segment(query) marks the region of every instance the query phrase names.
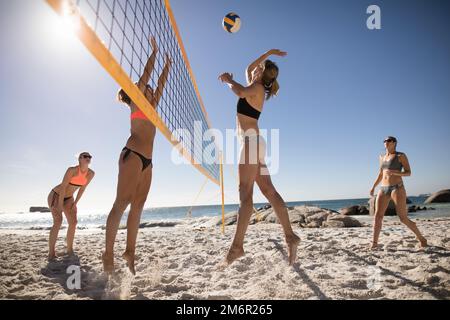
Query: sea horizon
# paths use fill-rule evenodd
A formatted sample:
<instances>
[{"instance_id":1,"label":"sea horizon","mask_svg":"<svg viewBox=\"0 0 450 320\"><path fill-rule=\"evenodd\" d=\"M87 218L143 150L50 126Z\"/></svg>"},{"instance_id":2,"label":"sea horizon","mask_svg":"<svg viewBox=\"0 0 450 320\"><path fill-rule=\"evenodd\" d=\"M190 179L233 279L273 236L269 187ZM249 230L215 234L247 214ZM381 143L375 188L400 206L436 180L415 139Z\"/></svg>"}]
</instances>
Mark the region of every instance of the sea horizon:
<instances>
[{"instance_id":1,"label":"sea horizon","mask_svg":"<svg viewBox=\"0 0 450 320\"><path fill-rule=\"evenodd\" d=\"M142 214L141 223L160 221L180 221L188 218L221 217L222 210L222 206L218 204L216 205L176 206L170 207L152 207L144 209ZM51 227L52 223L52 217L50 213L46 212L4 212L0 214L0 229L45 229ZM368 206L368 200L371 198L355 198L349 199L310 200L306 201L290 201L286 202L286 206L290 207L297 206L314 206L334 211L338 211L344 208L357 205ZM427 196L408 196L411 201L411 205L430 207L434 209L410 213L410 216L417 218L429 218L450 217L450 204L435 204L425 205L424 202ZM78 227L83 228L99 228L105 225L109 211L87 212L78 212ZM238 210L240 204L224 204L224 212L227 213ZM268 202L259 202L254 204L254 208L258 209L269 204ZM128 211L126 211L122 217L121 224L125 224L127 219ZM355 217L360 219L367 220L367 215Z\"/></svg>"}]
</instances>

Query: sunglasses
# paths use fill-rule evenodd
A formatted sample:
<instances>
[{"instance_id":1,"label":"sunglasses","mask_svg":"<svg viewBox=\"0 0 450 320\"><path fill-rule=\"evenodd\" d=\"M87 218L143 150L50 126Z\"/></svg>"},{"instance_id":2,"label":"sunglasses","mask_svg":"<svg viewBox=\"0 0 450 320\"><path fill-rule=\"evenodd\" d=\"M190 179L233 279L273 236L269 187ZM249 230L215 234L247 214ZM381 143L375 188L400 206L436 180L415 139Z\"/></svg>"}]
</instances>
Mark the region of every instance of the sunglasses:
<instances>
[{"instance_id":1,"label":"sunglasses","mask_svg":"<svg viewBox=\"0 0 450 320\"><path fill-rule=\"evenodd\" d=\"M83 158L88 159L92 159L92 156L91 155L87 155L85 154L80 156Z\"/></svg>"},{"instance_id":2,"label":"sunglasses","mask_svg":"<svg viewBox=\"0 0 450 320\"><path fill-rule=\"evenodd\" d=\"M384 143L388 142L391 143L389 142L394 142L394 140L390 139L386 139L388 140L384 140Z\"/></svg>"}]
</instances>

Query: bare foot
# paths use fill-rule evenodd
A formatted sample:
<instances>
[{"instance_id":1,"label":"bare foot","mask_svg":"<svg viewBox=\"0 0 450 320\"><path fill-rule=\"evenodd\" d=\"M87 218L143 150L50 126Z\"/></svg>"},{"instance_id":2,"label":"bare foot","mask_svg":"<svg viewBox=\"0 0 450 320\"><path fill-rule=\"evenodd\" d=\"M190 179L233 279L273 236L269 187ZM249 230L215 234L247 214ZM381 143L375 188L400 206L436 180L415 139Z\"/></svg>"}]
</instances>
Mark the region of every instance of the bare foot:
<instances>
[{"instance_id":1,"label":"bare foot","mask_svg":"<svg viewBox=\"0 0 450 320\"><path fill-rule=\"evenodd\" d=\"M102 256L103 268L105 273L112 274L114 270L114 260L113 256L107 256L105 252L101 254L103 255Z\"/></svg>"},{"instance_id":2,"label":"bare foot","mask_svg":"<svg viewBox=\"0 0 450 320\"><path fill-rule=\"evenodd\" d=\"M295 262L297 255L297 249L300 242L300 238L296 235L286 240L288 248L288 253L289 265L292 266Z\"/></svg>"},{"instance_id":3,"label":"bare foot","mask_svg":"<svg viewBox=\"0 0 450 320\"><path fill-rule=\"evenodd\" d=\"M243 256L245 253L242 247L238 247L232 246L229 250L225 259L226 264L229 265L239 258Z\"/></svg>"},{"instance_id":4,"label":"bare foot","mask_svg":"<svg viewBox=\"0 0 450 320\"><path fill-rule=\"evenodd\" d=\"M136 274L135 267L135 255L132 253L125 251L125 252L122 256L122 257L126 262L128 268L130 272L134 275Z\"/></svg>"},{"instance_id":5,"label":"bare foot","mask_svg":"<svg viewBox=\"0 0 450 320\"><path fill-rule=\"evenodd\" d=\"M428 245L427 240L423 237L419 239L418 239L420 243L419 246L422 249L426 248Z\"/></svg>"},{"instance_id":6,"label":"bare foot","mask_svg":"<svg viewBox=\"0 0 450 320\"><path fill-rule=\"evenodd\" d=\"M53 252L54 253L49 253L47 260L50 262L55 260L57 257L57 255Z\"/></svg>"},{"instance_id":7,"label":"bare foot","mask_svg":"<svg viewBox=\"0 0 450 320\"><path fill-rule=\"evenodd\" d=\"M369 250L374 251L379 250L380 248L378 244L379 243L372 243L369 248Z\"/></svg>"}]
</instances>

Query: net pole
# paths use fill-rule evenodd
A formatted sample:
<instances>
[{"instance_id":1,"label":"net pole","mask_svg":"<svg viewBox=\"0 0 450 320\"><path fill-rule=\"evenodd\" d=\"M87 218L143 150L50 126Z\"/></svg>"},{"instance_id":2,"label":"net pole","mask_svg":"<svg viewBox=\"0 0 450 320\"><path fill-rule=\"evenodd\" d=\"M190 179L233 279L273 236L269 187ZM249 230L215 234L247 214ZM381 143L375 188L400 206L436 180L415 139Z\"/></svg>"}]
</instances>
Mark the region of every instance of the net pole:
<instances>
[{"instance_id":1,"label":"net pole","mask_svg":"<svg viewBox=\"0 0 450 320\"><path fill-rule=\"evenodd\" d=\"M221 195L221 199L222 217L222 234L226 233L225 232L225 219L224 200L224 187L223 168L223 156L222 152L219 153L220 169L220 181Z\"/></svg>"}]
</instances>

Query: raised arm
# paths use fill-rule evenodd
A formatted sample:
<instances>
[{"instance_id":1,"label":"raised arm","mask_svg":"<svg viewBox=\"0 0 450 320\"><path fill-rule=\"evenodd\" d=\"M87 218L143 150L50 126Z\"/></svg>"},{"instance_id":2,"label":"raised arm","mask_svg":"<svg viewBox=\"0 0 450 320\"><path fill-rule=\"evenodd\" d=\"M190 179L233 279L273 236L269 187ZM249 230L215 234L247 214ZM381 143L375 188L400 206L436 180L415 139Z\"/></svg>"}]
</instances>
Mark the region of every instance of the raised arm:
<instances>
[{"instance_id":1,"label":"raised arm","mask_svg":"<svg viewBox=\"0 0 450 320\"><path fill-rule=\"evenodd\" d=\"M150 79L152 73L154 69L155 62L158 51L158 49L156 41L154 37L152 36L150 40L153 51L147 62L143 73L138 82L138 87L143 91L145 90L146 86Z\"/></svg>"},{"instance_id":2,"label":"raised arm","mask_svg":"<svg viewBox=\"0 0 450 320\"><path fill-rule=\"evenodd\" d=\"M172 60L170 58L168 54L166 54L165 63L165 65L161 75L160 76L158 82L158 86L154 95L155 108L157 108L157 107L162 96L165 85L167 81L169 72L172 64Z\"/></svg>"},{"instance_id":3,"label":"raised arm","mask_svg":"<svg viewBox=\"0 0 450 320\"><path fill-rule=\"evenodd\" d=\"M252 72L256 67L267 59L272 55L277 55L282 57L287 55L287 52L284 52L278 49L271 49L262 55L249 65L246 70L246 76L247 82L249 85L252 81Z\"/></svg>"}]
</instances>

